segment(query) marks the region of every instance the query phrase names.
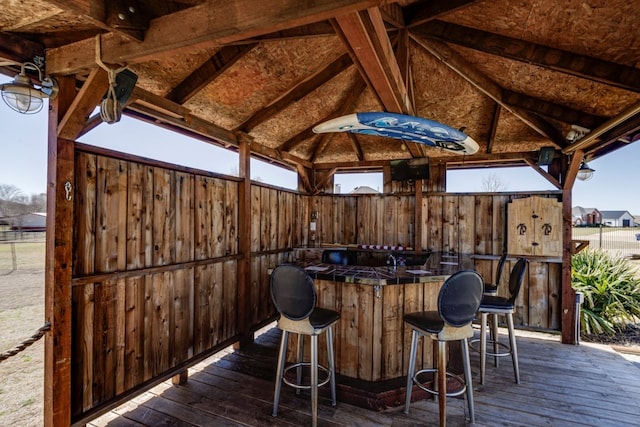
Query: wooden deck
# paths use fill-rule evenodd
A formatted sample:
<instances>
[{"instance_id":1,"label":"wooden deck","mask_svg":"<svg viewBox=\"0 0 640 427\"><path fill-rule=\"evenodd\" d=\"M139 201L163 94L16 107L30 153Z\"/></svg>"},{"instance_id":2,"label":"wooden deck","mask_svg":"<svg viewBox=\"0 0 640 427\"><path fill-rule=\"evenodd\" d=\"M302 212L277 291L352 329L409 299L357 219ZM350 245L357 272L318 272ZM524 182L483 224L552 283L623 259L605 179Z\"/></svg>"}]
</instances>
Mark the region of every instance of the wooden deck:
<instances>
[{"instance_id":1,"label":"wooden deck","mask_svg":"<svg viewBox=\"0 0 640 427\"><path fill-rule=\"evenodd\" d=\"M640 426L640 356L624 356L607 346L584 343L577 346L560 344L558 336L518 331L518 347L520 355L521 385L515 384L510 360L502 358L499 369L487 364L487 381L484 387L474 383L476 426ZM277 328L267 328L256 339L256 343L247 351L226 350L190 369L188 383L177 386L167 381L93 421L89 426L302 426L311 424L309 395L296 396L290 387L284 387L277 419L271 416L276 357L279 334ZM401 406L378 412L339 402L334 408L327 399L321 399L319 411L319 426L393 426L438 425L437 403L432 400L413 402L409 416L404 414ZM464 400L452 398L448 402L448 423L452 426L465 425ZM477 382L479 367L479 355L472 352L472 369Z\"/></svg>"}]
</instances>

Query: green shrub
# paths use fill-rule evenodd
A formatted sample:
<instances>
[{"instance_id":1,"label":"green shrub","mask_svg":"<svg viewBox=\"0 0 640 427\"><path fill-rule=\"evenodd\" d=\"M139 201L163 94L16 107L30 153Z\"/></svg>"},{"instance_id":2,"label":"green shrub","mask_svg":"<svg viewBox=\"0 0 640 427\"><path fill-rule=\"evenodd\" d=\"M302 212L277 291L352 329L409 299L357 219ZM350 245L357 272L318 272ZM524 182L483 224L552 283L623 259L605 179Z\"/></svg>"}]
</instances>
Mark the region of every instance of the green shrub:
<instances>
[{"instance_id":1,"label":"green shrub","mask_svg":"<svg viewBox=\"0 0 640 427\"><path fill-rule=\"evenodd\" d=\"M614 257L601 250L584 250L572 256L572 289L584 293L584 301L581 312L581 327L584 334L614 334L616 330L625 329L629 323L636 323L640 317L640 280L628 261L620 257Z\"/></svg>"}]
</instances>

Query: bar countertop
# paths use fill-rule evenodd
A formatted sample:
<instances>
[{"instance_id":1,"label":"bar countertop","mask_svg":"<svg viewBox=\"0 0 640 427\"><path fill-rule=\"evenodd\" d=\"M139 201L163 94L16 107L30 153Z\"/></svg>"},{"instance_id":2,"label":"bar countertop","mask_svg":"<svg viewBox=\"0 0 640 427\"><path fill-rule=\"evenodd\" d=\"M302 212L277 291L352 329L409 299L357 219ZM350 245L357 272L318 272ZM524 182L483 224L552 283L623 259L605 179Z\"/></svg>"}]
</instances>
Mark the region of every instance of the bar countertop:
<instances>
[{"instance_id":1,"label":"bar countertop","mask_svg":"<svg viewBox=\"0 0 640 427\"><path fill-rule=\"evenodd\" d=\"M391 266L381 266L339 265L320 263L304 263L300 264L311 277L315 279L349 283L364 284L375 286L395 285L413 283L422 283L436 281L441 281L459 270L474 269L474 262L469 254L463 254L444 252L433 252L428 254L426 261L423 265L404 266L400 265L395 267Z\"/></svg>"}]
</instances>

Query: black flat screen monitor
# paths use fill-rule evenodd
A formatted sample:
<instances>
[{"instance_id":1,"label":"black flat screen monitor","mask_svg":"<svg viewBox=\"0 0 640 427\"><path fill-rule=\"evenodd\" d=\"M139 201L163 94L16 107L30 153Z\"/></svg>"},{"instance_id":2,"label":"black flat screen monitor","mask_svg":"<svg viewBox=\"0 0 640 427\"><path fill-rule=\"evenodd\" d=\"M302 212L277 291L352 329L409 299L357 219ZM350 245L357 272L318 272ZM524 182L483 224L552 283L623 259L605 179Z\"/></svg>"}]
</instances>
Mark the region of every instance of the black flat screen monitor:
<instances>
[{"instance_id":1,"label":"black flat screen monitor","mask_svg":"<svg viewBox=\"0 0 640 427\"><path fill-rule=\"evenodd\" d=\"M428 158L418 158L414 159L410 159L394 160L390 161L391 175L391 179L394 181L400 181L424 179L429 179L429 163Z\"/></svg>"}]
</instances>

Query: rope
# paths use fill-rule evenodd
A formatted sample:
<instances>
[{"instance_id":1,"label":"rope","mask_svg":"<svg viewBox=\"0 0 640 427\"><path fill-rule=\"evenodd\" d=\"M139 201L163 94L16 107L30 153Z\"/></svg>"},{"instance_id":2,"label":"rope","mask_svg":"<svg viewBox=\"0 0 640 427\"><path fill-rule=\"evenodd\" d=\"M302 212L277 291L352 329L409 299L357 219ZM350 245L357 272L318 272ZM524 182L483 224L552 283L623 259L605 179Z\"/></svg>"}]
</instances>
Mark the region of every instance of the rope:
<instances>
[{"instance_id":1,"label":"rope","mask_svg":"<svg viewBox=\"0 0 640 427\"><path fill-rule=\"evenodd\" d=\"M43 326L38 329L31 337L24 341L13 349L12 349L0 354L0 362L5 360L12 356L16 355L30 346L40 339L45 333L51 329L51 324L47 321Z\"/></svg>"},{"instance_id":2,"label":"rope","mask_svg":"<svg viewBox=\"0 0 640 427\"><path fill-rule=\"evenodd\" d=\"M103 121L109 124L111 124L119 121L121 116L121 108L118 102L115 90L116 85L116 78L117 74L127 68L126 66L118 68L109 68L101 59L101 36L97 34L96 39L95 60L98 65L108 73L109 87L106 97L101 103L100 114Z\"/></svg>"}]
</instances>

